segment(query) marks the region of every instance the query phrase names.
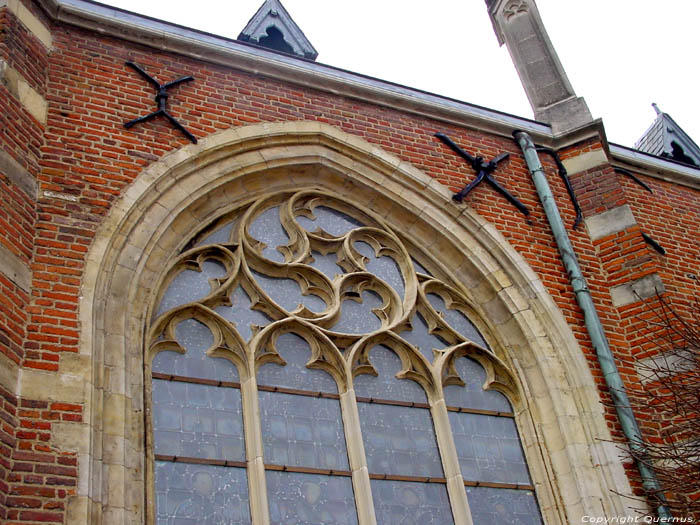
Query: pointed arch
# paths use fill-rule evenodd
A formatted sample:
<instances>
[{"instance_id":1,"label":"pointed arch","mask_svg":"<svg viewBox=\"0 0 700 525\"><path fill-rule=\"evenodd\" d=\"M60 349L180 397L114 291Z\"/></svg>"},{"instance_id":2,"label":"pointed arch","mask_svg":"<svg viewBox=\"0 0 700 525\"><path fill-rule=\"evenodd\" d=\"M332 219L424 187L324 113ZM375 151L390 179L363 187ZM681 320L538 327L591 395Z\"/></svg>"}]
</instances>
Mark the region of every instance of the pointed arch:
<instances>
[{"instance_id":1,"label":"pointed arch","mask_svg":"<svg viewBox=\"0 0 700 525\"><path fill-rule=\"evenodd\" d=\"M144 448L143 353L144 328L155 307L155 299L168 262L182 250L194 228L265 194L308 188L343 195L377 212L419 252L434 261L437 270L459 286L486 327L484 334L494 354L510 369L520 395L512 401L546 523L575 522L585 515L627 515L629 503L618 494L631 492L599 405L599 396L589 368L568 325L535 273L492 225L470 209L452 204L450 191L414 167L359 138L322 123L286 122L261 124L223 131L165 156L144 171L114 205L92 244L87 260L80 307L82 328L81 351L90 362L92 372L85 404L91 432L90 452L81 459L80 497L91 523L143 522L146 452Z\"/></svg>"}]
</instances>

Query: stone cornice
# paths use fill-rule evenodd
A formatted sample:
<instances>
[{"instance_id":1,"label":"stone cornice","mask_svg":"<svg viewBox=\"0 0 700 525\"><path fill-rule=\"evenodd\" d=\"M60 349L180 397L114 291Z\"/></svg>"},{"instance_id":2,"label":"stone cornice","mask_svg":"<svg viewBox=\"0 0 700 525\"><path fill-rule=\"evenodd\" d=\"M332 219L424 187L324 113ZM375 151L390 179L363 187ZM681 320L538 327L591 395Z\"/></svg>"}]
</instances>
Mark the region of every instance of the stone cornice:
<instances>
[{"instance_id":1,"label":"stone cornice","mask_svg":"<svg viewBox=\"0 0 700 525\"><path fill-rule=\"evenodd\" d=\"M251 45L84 0L36 0L55 22L68 24L169 52L318 90L391 108L462 126L466 126L509 137L514 129L521 129L531 134L538 143L551 146L553 137L549 125L489 109L310 61L288 56Z\"/></svg>"},{"instance_id":2,"label":"stone cornice","mask_svg":"<svg viewBox=\"0 0 700 525\"><path fill-rule=\"evenodd\" d=\"M645 175L676 184L687 186L700 191L700 169L644 153L634 149L614 144L610 144L610 151L613 164L617 166L633 170Z\"/></svg>"}]
</instances>

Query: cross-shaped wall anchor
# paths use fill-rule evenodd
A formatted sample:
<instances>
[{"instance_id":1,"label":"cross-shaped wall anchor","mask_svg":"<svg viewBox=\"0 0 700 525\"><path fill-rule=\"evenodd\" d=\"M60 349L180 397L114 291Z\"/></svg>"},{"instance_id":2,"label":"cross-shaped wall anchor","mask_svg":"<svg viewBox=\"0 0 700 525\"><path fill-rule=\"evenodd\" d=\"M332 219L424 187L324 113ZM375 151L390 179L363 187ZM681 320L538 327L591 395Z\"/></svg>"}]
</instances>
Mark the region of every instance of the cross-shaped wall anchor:
<instances>
[{"instance_id":1,"label":"cross-shaped wall anchor","mask_svg":"<svg viewBox=\"0 0 700 525\"><path fill-rule=\"evenodd\" d=\"M466 152L443 133L436 133L435 136L439 139L456 153L468 162L477 173L477 177L459 192L452 196L456 202L462 202L472 189L484 180L500 193L512 204L525 215L529 215L529 209L497 182L493 179L491 175L496 169L498 164L509 157L509 153L503 153L486 163L483 158L479 156L475 157Z\"/></svg>"},{"instance_id":2,"label":"cross-shaped wall anchor","mask_svg":"<svg viewBox=\"0 0 700 525\"><path fill-rule=\"evenodd\" d=\"M193 76L188 76L180 78L162 85L135 63L127 60L126 65L131 67L156 88L156 95L155 100L158 106L157 110L147 115L125 123L124 126L128 129L135 125L162 115L166 118L179 130L194 143L197 144L197 139L166 110L166 103L168 96L167 89L175 86L181 83L194 80Z\"/></svg>"}]
</instances>

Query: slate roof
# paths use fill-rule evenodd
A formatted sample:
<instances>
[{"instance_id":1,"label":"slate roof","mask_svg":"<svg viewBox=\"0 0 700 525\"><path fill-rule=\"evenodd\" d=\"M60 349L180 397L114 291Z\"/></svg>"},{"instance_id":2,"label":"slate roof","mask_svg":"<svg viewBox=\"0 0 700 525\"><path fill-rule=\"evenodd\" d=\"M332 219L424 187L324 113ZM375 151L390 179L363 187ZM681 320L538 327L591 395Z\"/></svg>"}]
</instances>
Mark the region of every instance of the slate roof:
<instances>
[{"instance_id":1,"label":"slate roof","mask_svg":"<svg viewBox=\"0 0 700 525\"><path fill-rule=\"evenodd\" d=\"M697 145L668 114L660 111L656 104L652 104L657 114L657 118L639 140L635 144L635 148L643 152L700 167L700 149Z\"/></svg>"}]
</instances>

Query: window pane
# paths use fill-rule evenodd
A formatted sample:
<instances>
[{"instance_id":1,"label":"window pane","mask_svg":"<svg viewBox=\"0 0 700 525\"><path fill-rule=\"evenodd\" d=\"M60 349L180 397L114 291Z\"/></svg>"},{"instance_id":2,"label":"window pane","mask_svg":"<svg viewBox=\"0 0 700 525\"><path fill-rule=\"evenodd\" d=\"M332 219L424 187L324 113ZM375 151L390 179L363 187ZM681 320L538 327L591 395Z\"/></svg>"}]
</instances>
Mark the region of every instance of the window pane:
<instances>
[{"instance_id":1,"label":"window pane","mask_svg":"<svg viewBox=\"0 0 700 525\"><path fill-rule=\"evenodd\" d=\"M239 468L187 464L156 461L155 472L155 487L157 503L156 524L161 525L230 525L251 523L248 499L248 489L245 469Z\"/></svg>"},{"instance_id":2,"label":"window pane","mask_svg":"<svg viewBox=\"0 0 700 525\"><path fill-rule=\"evenodd\" d=\"M426 403L427 399L425 392L421 386L413 380L396 378L396 374L402 369L401 360L394 352L383 346L377 346L370 351L369 357L378 374L376 377L369 374L361 374L353 379L355 394L359 397L367 397L379 399L411 402Z\"/></svg>"},{"instance_id":3,"label":"window pane","mask_svg":"<svg viewBox=\"0 0 700 525\"><path fill-rule=\"evenodd\" d=\"M419 348L420 352L427 358L429 362L433 362L433 349L443 349L449 345L440 338L429 333L427 324L421 315L416 313L411 320L412 330L401 332L399 335L408 342Z\"/></svg>"},{"instance_id":4,"label":"window pane","mask_svg":"<svg viewBox=\"0 0 700 525\"><path fill-rule=\"evenodd\" d=\"M253 331L250 325L256 325L262 327L272 322L266 315L259 311L251 309L251 302L248 296L241 287L237 287L231 297L232 306L219 306L215 310L219 315L232 322L239 334L245 341L249 341L253 335Z\"/></svg>"},{"instance_id":5,"label":"window pane","mask_svg":"<svg viewBox=\"0 0 700 525\"><path fill-rule=\"evenodd\" d=\"M424 525L445 525L454 523L450 508L447 492L446 485L435 483L423 483L380 480L371 480L372 491L377 523L387 525L391 524ZM498 521L493 521L489 524L498 524Z\"/></svg>"},{"instance_id":6,"label":"window pane","mask_svg":"<svg viewBox=\"0 0 700 525\"><path fill-rule=\"evenodd\" d=\"M357 520L351 477L329 476L273 471L266 471L271 524L315 525L322 524L356 524Z\"/></svg>"},{"instance_id":7,"label":"window pane","mask_svg":"<svg viewBox=\"0 0 700 525\"><path fill-rule=\"evenodd\" d=\"M465 382L465 386L449 385L444 388L444 395L445 401L448 406L497 411L498 412L512 412L512 408L506 397L499 392L492 390L484 390L483 385L486 379L486 372L479 363L463 356L456 361L455 367L461 379Z\"/></svg>"},{"instance_id":8,"label":"window pane","mask_svg":"<svg viewBox=\"0 0 700 525\"><path fill-rule=\"evenodd\" d=\"M239 377L237 367L230 361L223 358L208 357L205 352L214 342L213 335L207 326L193 319L189 319L178 324L176 328L177 341L186 349L186 353L182 354L172 351L161 351L154 358L152 362L152 371L162 373L204 379L215 379L220 381L237 382Z\"/></svg>"},{"instance_id":9,"label":"window pane","mask_svg":"<svg viewBox=\"0 0 700 525\"><path fill-rule=\"evenodd\" d=\"M412 261L414 268L414 270L418 273L424 274L425 275L432 276L432 274L419 263L414 259L412 257Z\"/></svg>"},{"instance_id":10,"label":"window pane","mask_svg":"<svg viewBox=\"0 0 700 525\"><path fill-rule=\"evenodd\" d=\"M287 364L283 366L275 363L269 363L262 366L258 372L258 384L318 392L337 393L337 385L334 379L323 370L309 368L305 365L311 359L311 348L304 338L292 333L287 333L282 335L277 339L276 348Z\"/></svg>"},{"instance_id":11,"label":"window pane","mask_svg":"<svg viewBox=\"0 0 700 525\"><path fill-rule=\"evenodd\" d=\"M510 418L466 413L449 412L449 418L464 480L522 484L530 484L530 479L514 420Z\"/></svg>"},{"instance_id":12,"label":"window pane","mask_svg":"<svg viewBox=\"0 0 700 525\"><path fill-rule=\"evenodd\" d=\"M263 242L267 245L262 253L264 257L270 260L278 262L284 262L284 256L276 248L280 246L288 244L289 239L280 221L279 214L279 207L273 207L267 209L257 217L250 225L247 232L255 239Z\"/></svg>"},{"instance_id":13,"label":"window pane","mask_svg":"<svg viewBox=\"0 0 700 525\"><path fill-rule=\"evenodd\" d=\"M362 226L360 222L353 218L339 211L324 206L320 206L315 208L313 212L315 220L302 216L296 216L297 222L306 230L312 232L319 228L335 237L339 237L352 230Z\"/></svg>"},{"instance_id":14,"label":"window pane","mask_svg":"<svg viewBox=\"0 0 700 525\"><path fill-rule=\"evenodd\" d=\"M429 409L405 407L370 403L358 403L358 407L369 473L415 476L443 477L443 472L437 446L431 415Z\"/></svg>"},{"instance_id":15,"label":"window pane","mask_svg":"<svg viewBox=\"0 0 700 525\"><path fill-rule=\"evenodd\" d=\"M259 399L265 463L279 465L299 466L323 469L345 470L349 469L340 409L338 400L271 392L259 391Z\"/></svg>"},{"instance_id":16,"label":"window pane","mask_svg":"<svg viewBox=\"0 0 700 525\"><path fill-rule=\"evenodd\" d=\"M292 279L269 277L258 272L251 271L256 281L263 291L269 295L272 300L287 311L293 311L301 304L307 307L310 311L318 313L326 310L326 304L321 298L313 294L303 295L299 284Z\"/></svg>"},{"instance_id":17,"label":"window pane","mask_svg":"<svg viewBox=\"0 0 700 525\"><path fill-rule=\"evenodd\" d=\"M180 306L195 301L208 295L211 291L211 287L208 280L226 275L226 268L219 262L212 260L206 260L201 266L203 271L184 270L175 277L164 294L158 309L157 314L159 315L175 307Z\"/></svg>"},{"instance_id":18,"label":"window pane","mask_svg":"<svg viewBox=\"0 0 700 525\"><path fill-rule=\"evenodd\" d=\"M240 391L236 389L153 379L152 389L154 440L154 450L156 454L213 459L219 459L245 461L245 452Z\"/></svg>"},{"instance_id":19,"label":"window pane","mask_svg":"<svg viewBox=\"0 0 700 525\"><path fill-rule=\"evenodd\" d=\"M483 347L488 349L488 345L472 322L461 312L457 310L447 308L443 299L438 294L427 294L428 300L436 311L442 313L445 320L451 327L467 339L472 341Z\"/></svg>"},{"instance_id":20,"label":"window pane","mask_svg":"<svg viewBox=\"0 0 700 525\"><path fill-rule=\"evenodd\" d=\"M474 525L489 525L493 524L514 525L538 525L542 523L534 492L522 490L500 489L485 487L467 487L466 490Z\"/></svg>"},{"instance_id":21,"label":"window pane","mask_svg":"<svg viewBox=\"0 0 700 525\"><path fill-rule=\"evenodd\" d=\"M381 308L383 301L379 295L370 291L365 291L361 294L362 304L352 299L344 300L341 305L341 314L339 320L332 328L332 331L351 334L362 334L369 333L381 327L381 321L372 311L372 309Z\"/></svg>"},{"instance_id":22,"label":"window pane","mask_svg":"<svg viewBox=\"0 0 700 525\"><path fill-rule=\"evenodd\" d=\"M404 281L398 265L392 257L386 256L376 257L374 250L370 245L362 241L354 242L355 249L370 260L365 263L366 270L380 278L395 290L398 294L400 298L403 298L404 290Z\"/></svg>"},{"instance_id":23,"label":"window pane","mask_svg":"<svg viewBox=\"0 0 700 525\"><path fill-rule=\"evenodd\" d=\"M337 264L337 254L333 252L324 255L316 251L312 251L311 254L314 260L309 265L319 270L332 280L337 275L342 275L346 272Z\"/></svg>"},{"instance_id":24,"label":"window pane","mask_svg":"<svg viewBox=\"0 0 700 525\"><path fill-rule=\"evenodd\" d=\"M208 235L200 241L198 242L196 246L203 246L209 244L227 244L229 241L233 227L236 223L236 218L234 220Z\"/></svg>"}]
</instances>

